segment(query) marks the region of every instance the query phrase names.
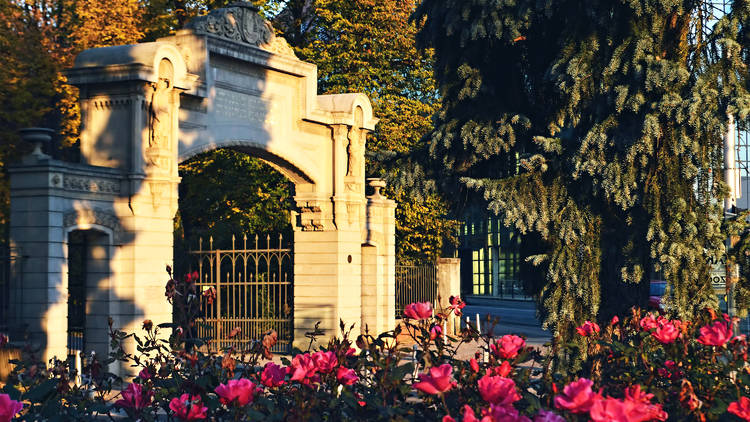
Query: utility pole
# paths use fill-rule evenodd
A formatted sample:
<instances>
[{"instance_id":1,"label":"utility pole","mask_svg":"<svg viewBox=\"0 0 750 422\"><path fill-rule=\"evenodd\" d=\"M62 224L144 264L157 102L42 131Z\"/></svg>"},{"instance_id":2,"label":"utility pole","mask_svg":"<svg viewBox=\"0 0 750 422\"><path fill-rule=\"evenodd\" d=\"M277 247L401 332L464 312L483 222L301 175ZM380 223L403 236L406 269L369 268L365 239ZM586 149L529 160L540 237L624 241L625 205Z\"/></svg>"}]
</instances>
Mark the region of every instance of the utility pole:
<instances>
[{"instance_id":1,"label":"utility pole","mask_svg":"<svg viewBox=\"0 0 750 422\"><path fill-rule=\"evenodd\" d=\"M728 196L724 200L724 218L729 219L736 215L736 200L741 196L740 181L740 176L736 165L735 154L735 144L736 128L733 115L728 115L727 129L724 139L724 179L729 188ZM731 317L736 315L734 296L735 285L739 279L739 265L729 259L728 255L726 255L726 286L725 286L727 309L727 314ZM727 253L732 246L737 242L736 236L731 235L727 238L725 246Z\"/></svg>"}]
</instances>

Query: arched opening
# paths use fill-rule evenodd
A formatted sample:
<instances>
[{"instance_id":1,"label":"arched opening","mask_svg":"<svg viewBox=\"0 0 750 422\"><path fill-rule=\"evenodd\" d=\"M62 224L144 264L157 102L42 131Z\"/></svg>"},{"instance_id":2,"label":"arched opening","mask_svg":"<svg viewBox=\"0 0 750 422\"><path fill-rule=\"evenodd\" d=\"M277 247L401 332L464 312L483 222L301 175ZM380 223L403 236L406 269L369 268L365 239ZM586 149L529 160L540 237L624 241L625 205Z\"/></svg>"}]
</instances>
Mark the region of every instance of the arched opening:
<instances>
[{"instance_id":1,"label":"arched opening","mask_svg":"<svg viewBox=\"0 0 750 422\"><path fill-rule=\"evenodd\" d=\"M279 340L276 352L288 351L293 341L293 264L291 212L294 184L272 164L260 158L251 150L234 147L216 149L198 154L182 162L179 166L181 181L179 189L179 205L175 223L175 272L177 276L197 273L196 287L201 297L200 321L196 321L196 337L209 340L207 348L210 352L230 347L241 349L249 342L259 339L270 330L276 330Z\"/></svg>"},{"instance_id":2,"label":"arched opening","mask_svg":"<svg viewBox=\"0 0 750 422\"><path fill-rule=\"evenodd\" d=\"M111 315L110 302L110 254L111 239L109 234L96 229L82 229L76 228L67 233L67 291L68 295L67 312L68 356L74 355L78 352L92 351L102 358L109 355L109 341L107 319Z\"/></svg>"}]
</instances>

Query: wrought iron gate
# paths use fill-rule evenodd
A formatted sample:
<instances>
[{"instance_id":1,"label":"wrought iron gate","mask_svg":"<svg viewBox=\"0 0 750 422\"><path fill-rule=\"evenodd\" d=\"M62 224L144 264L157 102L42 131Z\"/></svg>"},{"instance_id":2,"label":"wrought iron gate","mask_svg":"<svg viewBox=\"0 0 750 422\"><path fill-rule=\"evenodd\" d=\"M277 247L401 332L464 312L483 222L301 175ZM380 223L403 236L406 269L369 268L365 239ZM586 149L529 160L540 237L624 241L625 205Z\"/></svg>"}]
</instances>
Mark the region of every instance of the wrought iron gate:
<instances>
[{"instance_id":1,"label":"wrought iron gate","mask_svg":"<svg viewBox=\"0 0 750 422\"><path fill-rule=\"evenodd\" d=\"M0 247L0 334L7 334L10 328L11 320L10 310L11 304L16 298L12 301L11 294L16 295L18 290L17 281L12 288L11 284L14 276L21 276L21 271L15 267L19 261L18 251L4 246Z\"/></svg>"},{"instance_id":2,"label":"wrought iron gate","mask_svg":"<svg viewBox=\"0 0 750 422\"><path fill-rule=\"evenodd\" d=\"M230 347L240 350L246 347L249 342L260 340L270 329L278 333L278 342L273 351L283 353L291 351L293 336L293 255L291 245L285 246L284 238L279 234L277 245L273 245L269 234L259 246L259 237L255 235L254 244L248 245L248 237L244 235L242 249L237 249L234 235L231 249L214 249L213 237L209 238L209 250L203 250L203 239L199 240L198 250L190 251L190 271L197 271L199 278L197 286L201 293L214 289L216 298L211 303L205 302L203 309L204 321L198 323L198 337L210 339L208 349L213 352ZM241 329L238 335L230 335L236 328Z\"/></svg>"},{"instance_id":3,"label":"wrought iron gate","mask_svg":"<svg viewBox=\"0 0 750 422\"><path fill-rule=\"evenodd\" d=\"M402 317L404 307L410 303L419 302L429 302L434 304L437 299L437 289L438 285L437 276L437 267L433 264L428 264L424 265L397 265L395 269L396 289L396 318Z\"/></svg>"},{"instance_id":4,"label":"wrought iron gate","mask_svg":"<svg viewBox=\"0 0 750 422\"><path fill-rule=\"evenodd\" d=\"M76 230L69 234L68 243L68 311L67 332L68 336L67 347L69 356L74 355L76 351L83 351L85 344L86 306L86 294L88 239L85 231Z\"/></svg>"}]
</instances>

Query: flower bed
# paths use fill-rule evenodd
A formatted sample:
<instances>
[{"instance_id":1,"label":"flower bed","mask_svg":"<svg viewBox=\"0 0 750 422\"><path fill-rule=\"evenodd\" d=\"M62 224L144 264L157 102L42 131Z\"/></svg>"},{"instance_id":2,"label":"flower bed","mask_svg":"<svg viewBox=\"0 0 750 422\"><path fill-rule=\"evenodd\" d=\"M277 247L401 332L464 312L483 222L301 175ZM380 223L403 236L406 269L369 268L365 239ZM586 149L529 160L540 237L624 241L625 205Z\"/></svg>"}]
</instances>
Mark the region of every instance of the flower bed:
<instances>
[{"instance_id":1,"label":"flower bed","mask_svg":"<svg viewBox=\"0 0 750 422\"><path fill-rule=\"evenodd\" d=\"M621 320L616 318L604 327L587 321L578 328L587 350L578 350L574 344L555 344L569 353L587 356L578 372L564 375L554 372L553 360L514 335L492 338L467 325L456 338L444 336L440 327L447 315L461 313L462 301L452 297L450 308L434 312L428 303L407 305L404 324L387 333L352 335L350 327L341 326L341 335L317 350L301 352L278 364L266 361L276 340L272 331L246 350L228 350L218 355L203 354L194 347L196 339L184 338L185 329L175 329L168 340L162 340L159 332L180 324L155 325L145 320L142 334L127 334L109 327L114 351L106 360L93 359L83 371L89 382L77 387L71 380L69 368L61 362L39 363L28 349L17 364L11 381L0 395L0 422L8 421L15 415L22 420L84 420L116 411L132 420L153 421L160 417L172 420L290 420L346 420L511 421L551 421L750 420L750 378L747 365L747 342L743 336L733 336L731 319L709 312L693 321L680 321L636 311ZM103 369L116 360L135 367L139 375L125 383ZM470 360L456 359L457 350L476 340L483 345ZM395 340L405 334L420 346L416 352ZM122 346L126 340L138 343L138 354L127 354ZM113 400L112 386L123 387Z\"/></svg>"}]
</instances>

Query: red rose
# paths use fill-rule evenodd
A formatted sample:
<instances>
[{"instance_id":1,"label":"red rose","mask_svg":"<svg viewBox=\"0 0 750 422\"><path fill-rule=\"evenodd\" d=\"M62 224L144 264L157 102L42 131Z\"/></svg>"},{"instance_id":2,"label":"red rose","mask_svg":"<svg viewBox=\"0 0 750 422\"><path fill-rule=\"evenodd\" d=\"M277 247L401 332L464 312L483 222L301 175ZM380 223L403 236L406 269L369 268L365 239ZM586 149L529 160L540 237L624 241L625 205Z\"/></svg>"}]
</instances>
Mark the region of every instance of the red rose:
<instances>
[{"instance_id":1,"label":"red rose","mask_svg":"<svg viewBox=\"0 0 750 422\"><path fill-rule=\"evenodd\" d=\"M730 340L733 334L730 324L720 321L716 321L711 325L702 327L700 330L700 337L696 340L700 343L709 346L722 346Z\"/></svg>"},{"instance_id":2,"label":"red rose","mask_svg":"<svg viewBox=\"0 0 750 422\"><path fill-rule=\"evenodd\" d=\"M521 397L516 390L515 382L512 379L498 376L483 376L478 382L478 387L480 394L484 400L491 404L506 406L512 406L513 403L521 399Z\"/></svg>"},{"instance_id":3,"label":"red rose","mask_svg":"<svg viewBox=\"0 0 750 422\"><path fill-rule=\"evenodd\" d=\"M263 371L261 375L261 383L268 387L278 387L284 384L285 380L286 370L285 368L276 364L272 362L268 362L265 366Z\"/></svg>"},{"instance_id":4,"label":"red rose","mask_svg":"<svg viewBox=\"0 0 750 422\"><path fill-rule=\"evenodd\" d=\"M730 403L727 410L731 413L746 421L750 421L750 399L743 396L738 401Z\"/></svg>"},{"instance_id":5,"label":"red rose","mask_svg":"<svg viewBox=\"0 0 750 422\"><path fill-rule=\"evenodd\" d=\"M170 401L169 407L175 414L177 418L183 421L192 421L206 418L207 407L203 405L201 398L199 395L192 396L186 393L177 398L177 396Z\"/></svg>"},{"instance_id":6,"label":"red rose","mask_svg":"<svg viewBox=\"0 0 750 422\"><path fill-rule=\"evenodd\" d=\"M417 302L406 305L404 309L404 315L409 318L417 320L422 320L429 319L433 313L432 306L430 302Z\"/></svg>"},{"instance_id":7,"label":"red rose","mask_svg":"<svg viewBox=\"0 0 750 422\"><path fill-rule=\"evenodd\" d=\"M254 401L255 395L258 390L256 384L247 379L241 379L237 380L233 379L224 384L221 384L214 390L219 397L221 402L226 405L235 404L240 407L242 407Z\"/></svg>"},{"instance_id":8,"label":"red rose","mask_svg":"<svg viewBox=\"0 0 750 422\"><path fill-rule=\"evenodd\" d=\"M594 403L602 398L600 395L592 391L593 382L585 378L581 378L570 383L563 388L563 393L555 397L554 402L556 408L566 410L575 413L585 413L589 411Z\"/></svg>"},{"instance_id":9,"label":"red rose","mask_svg":"<svg viewBox=\"0 0 750 422\"><path fill-rule=\"evenodd\" d=\"M337 369L336 377L338 381L342 384L347 385L351 385L355 383L358 379L358 377L353 369L346 368L342 366Z\"/></svg>"},{"instance_id":10,"label":"red rose","mask_svg":"<svg viewBox=\"0 0 750 422\"><path fill-rule=\"evenodd\" d=\"M513 359L517 357L519 352L526 344L524 339L515 335L505 335L493 344L490 345L490 349L495 356L502 359Z\"/></svg>"},{"instance_id":11,"label":"red rose","mask_svg":"<svg viewBox=\"0 0 750 422\"><path fill-rule=\"evenodd\" d=\"M444 364L437 367L431 367L428 373L420 374L420 382L413 384L414 388L428 394L440 394L450 390L454 384L451 380L452 371L453 369L450 364Z\"/></svg>"},{"instance_id":12,"label":"red rose","mask_svg":"<svg viewBox=\"0 0 750 422\"><path fill-rule=\"evenodd\" d=\"M654 338L663 344L670 344L674 342L681 334L679 328L674 324L670 322L664 322L657 327L651 334Z\"/></svg>"},{"instance_id":13,"label":"red rose","mask_svg":"<svg viewBox=\"0 0 750 422\"><path fill-rule=\"evenodd\" d=\"M585 323L575 329L579 335L587 337L600 332L600 327L595 323L590 321L586 321Z\"/></svg>"}]
</instances>

